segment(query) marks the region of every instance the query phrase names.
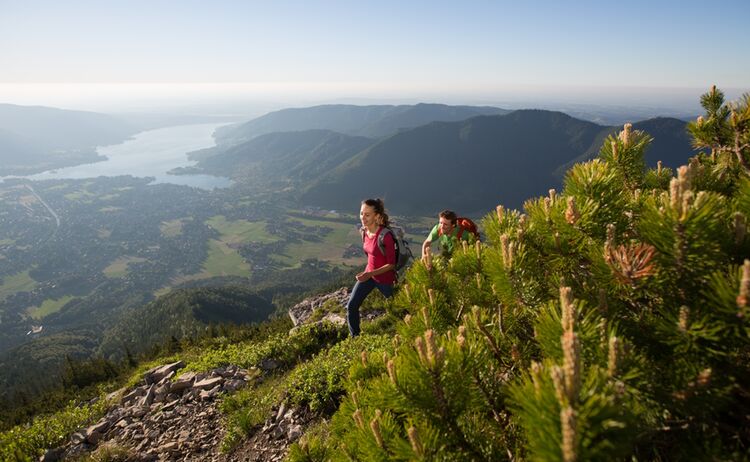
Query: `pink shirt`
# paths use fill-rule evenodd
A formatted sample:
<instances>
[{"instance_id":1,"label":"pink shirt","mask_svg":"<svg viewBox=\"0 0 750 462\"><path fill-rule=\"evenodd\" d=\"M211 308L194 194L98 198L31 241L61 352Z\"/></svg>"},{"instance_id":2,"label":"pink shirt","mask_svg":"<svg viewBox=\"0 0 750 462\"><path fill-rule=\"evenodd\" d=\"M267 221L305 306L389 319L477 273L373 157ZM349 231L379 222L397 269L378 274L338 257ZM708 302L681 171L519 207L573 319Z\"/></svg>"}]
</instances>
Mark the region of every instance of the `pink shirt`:
<instances>
[{"instance_id":1,"label":"pink shirt","mask_svg":"<svg viewBox=\"0 0 750 462\"><path fill-rule=\"evenodd\" d=\"M395 243L391 233L385 234L383 242L385 247L386 255L382 254L378 245L378 235L385 229L381 226L373 237L368 237L366 232L364 232L363 243L363 249L366 253L368 257L367 265L365 271L372 271L381 267L387 264L396 264ZM375 282L383 284L394 284L396 280L395 271L391 270L376 276L371 277Z\"/></svg>"}]
</instances>

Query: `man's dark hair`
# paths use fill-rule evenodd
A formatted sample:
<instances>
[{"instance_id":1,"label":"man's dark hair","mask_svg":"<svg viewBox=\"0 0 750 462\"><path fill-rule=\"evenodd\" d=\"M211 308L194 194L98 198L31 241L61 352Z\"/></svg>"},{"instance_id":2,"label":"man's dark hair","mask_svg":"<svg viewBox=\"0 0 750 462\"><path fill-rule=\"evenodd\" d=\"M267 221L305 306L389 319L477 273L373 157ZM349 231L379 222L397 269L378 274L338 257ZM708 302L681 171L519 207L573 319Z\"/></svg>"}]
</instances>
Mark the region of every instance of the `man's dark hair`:
<instances>
[{"instance_id":1,"label":"man's dark hair","mask_svg":"<svg viewBox=\"0 0 750 462\"><path fill-rule=\"evenodd\" d=\"M455 212L450 210L445 209L447 210L444 210L439 213L439 217L442 218L448 219L453 224L451 225L456 225L457 221L457 216Z\"/></svg>"}]
</instances>

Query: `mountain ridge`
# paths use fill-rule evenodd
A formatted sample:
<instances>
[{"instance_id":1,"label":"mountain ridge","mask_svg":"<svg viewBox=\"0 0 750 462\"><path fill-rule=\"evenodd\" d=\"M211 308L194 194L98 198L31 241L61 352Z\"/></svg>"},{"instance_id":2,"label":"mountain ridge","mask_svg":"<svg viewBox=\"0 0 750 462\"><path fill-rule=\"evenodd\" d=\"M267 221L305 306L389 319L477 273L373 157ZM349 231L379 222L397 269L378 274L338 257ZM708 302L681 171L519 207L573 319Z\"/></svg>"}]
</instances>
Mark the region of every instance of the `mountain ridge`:
<instances>
[{"instance_id":1,"label":"mountain ridge","mask_svg":"<svg viewBox=\"0 0 750 462\"><path fill-rule=\"evenodd\" d=\"M96 146L120 143L140 130L116 117L100 113L62 109L42 106L24 106L0 103L0 175L37 173L46 170L102 160L104 159L96 153Z\"/></svg>"},{"instance_id":2,"label":"mountain ridge","mask_svg":"<svg viewBox=\"0 0 750 462\"><path fill-rule=\"evenodd\" d=\"M263 134L274 132L284 132L313 129L327 129L350 135L377 138L395 133L402 129L416 127L435 120L453 121L465 119L476 115L506 113L510 111L488 106L451 106L442 104L421 103L414 105L377 105L363 106L339 104L314 106L306 108L289 108L275 111L242 124L217 130L215 137L218 145L238 144Z\"/></svg>"},{"instance_id":3,"label":"mountain ridge","mask_svg":"<svg viewBox=\"0 0 750 462\"><path fill-rule=\"evenodd\" d=\"M344 133L305 126L303 122L316 124L315 115L321 110L337 112L339 116L353 110L353 106L332 105L295 109L299 131L266 133L236 145L224 144L195 154L200 160L193 171L237 177L246 172L245 181L279 189L292 188L294 197L305 204L332 209L345 209L350 201L372 196L385 197L390 209L400 213L433 214L435 210L451 207L471 213L490 208L493 201L519 207L526 198L543 194L551 187L560 188L565 170L575 163L595 157L603 140L618 129L575 118L560 111L528 109L493 115L479 115L458 121L431 121L417 127L399 130L381 138L359 138ZM684 122L674 118L657 118L635 123L634 128L654 131L655 142L646 154L647 165L654 166L659 159L664 166L677 167L692 153ZM450 187L438 187L426 195L410 180L417 177L437 178L450 174ZM345 150L317 150L310 138L317 136L322 143L323 135L349 141ZM373 119L381 116L370 112L402 107L370 106L362 109ZM430 111L431 105L408 106L410 111ZM492 179L487 170L496 171L496 177ZM444 111L454 107L440 106ZM382 163L391 167L381 168Z\"/></svg>"}]
</instances>

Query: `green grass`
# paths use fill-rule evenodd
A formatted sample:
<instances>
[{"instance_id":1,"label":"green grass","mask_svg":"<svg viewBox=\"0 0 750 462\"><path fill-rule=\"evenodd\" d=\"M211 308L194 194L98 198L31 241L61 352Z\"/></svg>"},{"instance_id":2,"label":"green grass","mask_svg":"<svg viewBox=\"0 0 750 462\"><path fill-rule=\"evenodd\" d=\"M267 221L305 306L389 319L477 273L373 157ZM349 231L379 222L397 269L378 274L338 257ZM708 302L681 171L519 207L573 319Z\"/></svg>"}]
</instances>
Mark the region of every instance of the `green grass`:
<instances>
[{"instance_id":1,"label":"green grass","mask_svg":"<svg viewBox=\"0 0 750 462\"><path fill-rule=\"evenodd\" d=\"M344 218L348 219L350 218L354 223L357 219L357 215L349 213L337 212L332 213L329 211L322 211L313 215L308 212L304 210L296 209L288 209L289 212L299 215L305 215L309 216L313 220L317 217L327 218L334 219L340 219Z\"/></svg>"},{"instance_id":2,"label":"green grass","mask_svg":"<svg viewBox=\"0 0 750 462\"><path fill-rule=\"evenodd\" d=\"M87 199L91 198L96 195L86 190L80 190L75 192L69 193L64 195L64 198L70 201L80 201L83 199ZM90 200L82 201L83 202L90 203Z\"/></svg>"},{"instance_id":3,"label":"green grass","mask_svg":"<svg viewBox=\"0 0 750 462\"><path fill-rule=\"evenodd\" d=\"M104 275L110 278L122 278L128 274L128 268L131 263L137 263L146 261L146 259L139 257L135 257L125 256L117 259L108 266L103 270Z\"/></svg>"},{"instance_id":4,"label":"green grass","mask_svg":"<svg viewBox=\"0 0 750 462\"><path fill-rule=\"evenodd\" d=\"M29 275L29 270L17 274L3 278L2 283L0 286L0 300L1 300L17 292L30 291L35 288L37 283Z\"/></svg>"},{"instance_id":5,"label":"green grass","mask_svg":"<svg viewBox=\"0 0 750 462\"><path fill-rule=\"evenodd\" d=\"M101 395L99 400L93 404L79 404L71 402L66 408L51 415L36 418L32 424L15 427L5 432L0 433L0 460L7 461L14 461L37 460L46 448L56 447L61 444L67 439L69 434L94 422L103 415L111 404Z\"/></svg>"},{"instance_id":6,"label":"green grass","mask_svg":"<svg viewBox=\"0 0 750 462\"><path fill-rule=\"evenodd\" d=\"M67 303L75 297L72 296L65 296L58 299L47 299L39 306L32 306L27 309L27 313L33 318L38 320L43 318L48 315L58 311Z\"/></svg>"},{"instance_id":7,"label":"green grass","mask_svg":"<svg viewBox=\"0 0 750 462\"><path fill-rule=\"evenodd\" d=\"M172 287L186 282L220 276L228 276L251 277L251 267L237 251L234 247L240 244L250 242L265 243L276 242L278 238L269 234L266 229L266 222L250 222L243 220L227 221L224 216L215 216L205 222L220 233L220 239L212 239L208 241L208 255L203 264L203 271L195 274L180 276L172 279L170 286L164 287L155 292L156 297L169 293ZM181 234L183 219L165 222L161 223L161 233L166 237L171 237Z\"/></svg>"},{"instance_id":8,"label":"green grass","mask_svg":"<svg viewBox=\"0 0 750 462\"><path fill-rule=\"evenodd\" d=\"M204 270L208 277L215 276L232 276L249 277L251 273L249 264L233 249L228 246L225 242L214 240L209 240L209 254L203 266Z\"/></svg>"},{"instance_id":9,"label":"green grass","mask_svg":"<svg viewBox=\"0 0 750 462\"><path fill-rule=\"evenodd\" d=\"M279 263L293 268L300 266L303 260L313 258L337 264L346 264L351 265L365 262L363 257L351 258L343 258L343 252L349 244L361 245L361 237L354 224L339 223L322 220L307 219L295 217L289 221L298 222L306 226L324 227L329 230L320 242L312 242L294 243L286 246L283 254L272 257Z\"/></svg>"},{"instance_id":10,"label":"green grass","mask_svg":"<svg viewBox=\"0 0 750 462\"><path fill-rule=\"evenodd\" d=\"M272 235L267 232L265 222L250 222L246 220L240 220L228 221L224 216L220 215L207 220L206 224L217 230L221 235L221 240L229 244L236 244L253 242L262 244L275 242L280 239Z\"/></svg>"},{"instance_id":11,"label":"green grass","mask_svg":"<svg viewBox=\"0 0 750 462\"><path fill-rule=\"evenodd\" d=\"M208 241L208 255L203 264L203 270L199 273L179 276L174 278L170 281L170 285L163 287L153 293L157 298L170 292L172 287L181 285L187 282L221 276L229 276L250 277L252 273L250 266L237 251L231 248L227 243L213 239Z\"/></svg>"},{"instance_id":12,"label":"green grass","mask_svg":"<svg viewBox=\"0 0 750 462\"><path fill-rule=\"evenodd\" d=\"M287 393L286 400L296 405L307 405L314 411L323 409L336 410L339 398L345 393L345 382L349 375L351 366L356 362L362 362L361 352L365 351L372 356L372 361L368 361L363 366L364 371L357 371L361 375L377 375L385 370L385 365L382 360L384 352L392 353L392 335L364 335L347 339L322 352L306 362L302 363L292 371L286 385Z\"/></svg>"},{"instance_id":13,"label":"green grass","mask_svg":"<svg viewBox=\"0 0 750 462\"><path fill-rule=\"evenodd\" d=\"M190 218L186 218L182 219L179 219L162 222L160 225L160 229L162 236L167 237L174 237L178 236L182 234L182 228L185 221L190 220Z\"/></svg>"},{"instance_id":14,"label":"green grass","mask_svg":"<svg viewBox=\"0 0 750 462\"><path fill-rule=\"evenodd\" d=\"M0 239L0 245L9 245L15 243L15 240L11 239Z\"/></svg>"}]
</instances>

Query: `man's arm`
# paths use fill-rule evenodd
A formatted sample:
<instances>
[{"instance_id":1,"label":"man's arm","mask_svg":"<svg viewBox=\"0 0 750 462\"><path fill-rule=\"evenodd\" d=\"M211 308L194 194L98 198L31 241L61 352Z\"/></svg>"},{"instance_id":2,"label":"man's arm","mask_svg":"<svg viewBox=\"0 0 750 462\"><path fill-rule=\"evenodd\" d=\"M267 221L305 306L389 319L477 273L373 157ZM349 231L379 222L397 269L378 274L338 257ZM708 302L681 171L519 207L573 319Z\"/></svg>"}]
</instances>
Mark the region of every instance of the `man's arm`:
<instances>
[{"instance_id":1,"label":"man's arm","mask_svg":"<svg viewBox=\"0 0 750 462\"><path fill-rule=\"evenodd\" d=\"M422 249L422 258L424 259L425 256L427 252L428 252L432 242L430 237L429 237L423 242Z\"/></svg>"},{"instance_id":2,"label":"man's arm","mask_svg":"<svg viewBox=\"0 0 750 462\"><path fill-rule=\"evenodd\" d=\"M432 229L423 243L422 248L422 258L424 259L426 254L429 250L432 241L437 239L439 235L439 225L435 225Z\"/></svg>"}]
</instances>

